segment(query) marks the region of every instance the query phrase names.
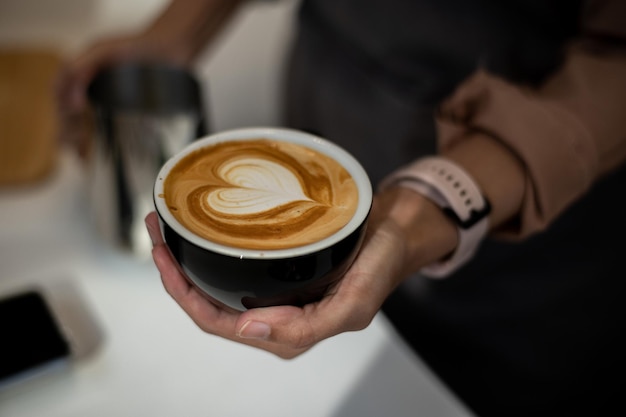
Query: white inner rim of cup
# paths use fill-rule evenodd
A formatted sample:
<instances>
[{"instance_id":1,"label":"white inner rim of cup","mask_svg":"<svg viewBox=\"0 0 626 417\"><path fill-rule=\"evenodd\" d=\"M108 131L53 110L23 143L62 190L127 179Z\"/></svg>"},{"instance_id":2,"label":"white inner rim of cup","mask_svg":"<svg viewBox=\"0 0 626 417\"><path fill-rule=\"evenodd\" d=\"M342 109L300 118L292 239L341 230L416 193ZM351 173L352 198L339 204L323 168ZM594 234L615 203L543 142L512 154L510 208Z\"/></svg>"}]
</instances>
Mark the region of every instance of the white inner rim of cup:
<instances>
[{"instance_id":1,"label":"white inner rim of cup","mask_svg":"<svg viewBox=\"0 0 626 417\"><path fill-rule=\"evenodd\" d=\"M282 128L261 128L246 128L224 131L194 141L164 164L157 177L154 189L154 197L156 208L163 220L179 235L190 242L202 248L233 257L259 259L273 259L293 257L313 253L331 246L347 237L359 227L365 220L370 210L372 201L372 187L368 176L364 169L356 159L344 149L329 141L301 131ZM198 236L184 227L170 212L162 196L164 182L171 169L183 158L193 151L226 141L248 140L264 138L290 142L306 146L334 158L351 174L357 186L359 198L355 214L349 222L341 229L332 235L315 243L291 248L275 250L251 250L219 244Z\"/></svg>"}]
</instances>

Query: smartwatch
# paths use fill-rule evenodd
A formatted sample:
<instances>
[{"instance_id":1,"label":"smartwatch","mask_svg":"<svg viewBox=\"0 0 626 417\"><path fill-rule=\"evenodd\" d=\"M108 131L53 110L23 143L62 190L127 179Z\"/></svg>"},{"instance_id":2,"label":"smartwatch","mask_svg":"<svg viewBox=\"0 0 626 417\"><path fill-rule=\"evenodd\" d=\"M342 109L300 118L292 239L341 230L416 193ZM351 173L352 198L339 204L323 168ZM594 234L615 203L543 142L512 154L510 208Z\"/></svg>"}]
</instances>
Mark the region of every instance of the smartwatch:
<instances>
[{"instance_id":1,"label":"smartwatch","mask_svg":"<svg viewBox=\"0 0 626 417\"><path fill-rule=\"evenodd\" d=\"M480 190L473 179L457 164L448 159L441 157L426 157L404 167L385 178L381 184L380 190L395 186L405 187L420 193L440 207L446 215L452 219L457 227L458 235L458 244L454 251L446 258L433 264L424 267L419 271L426 276L434 278L442 278L448 276L471 259L488 231L488 216L491 210L490 203Z\"/></svg>"}]
</instances>

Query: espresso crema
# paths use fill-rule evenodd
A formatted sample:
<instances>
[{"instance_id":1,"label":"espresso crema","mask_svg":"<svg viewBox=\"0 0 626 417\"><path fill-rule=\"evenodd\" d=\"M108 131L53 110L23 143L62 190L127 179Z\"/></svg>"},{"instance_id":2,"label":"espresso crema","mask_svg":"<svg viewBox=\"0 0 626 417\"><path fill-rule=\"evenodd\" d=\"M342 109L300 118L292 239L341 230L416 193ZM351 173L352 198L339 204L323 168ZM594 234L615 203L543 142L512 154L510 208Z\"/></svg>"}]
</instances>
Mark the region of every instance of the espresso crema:
<instances>
[{"instance_id":1,"label":"espresso crema","mask_svg":"<svg viewBox=\"0 0 626 417\"><path fill-rule=\"evenodd\" d=\"M246 249L265 250L286 249L309 244L325 238L336 232L349 222L356 210L359 196L357 186L348 171L332 158L317 151L301 145L265 139L253 139L242 141L224 142L197 150L181 159L170 172L164 182L164 198L171 213L186 228L200 237L224 245Z\"/></svg>"}]
</instances>

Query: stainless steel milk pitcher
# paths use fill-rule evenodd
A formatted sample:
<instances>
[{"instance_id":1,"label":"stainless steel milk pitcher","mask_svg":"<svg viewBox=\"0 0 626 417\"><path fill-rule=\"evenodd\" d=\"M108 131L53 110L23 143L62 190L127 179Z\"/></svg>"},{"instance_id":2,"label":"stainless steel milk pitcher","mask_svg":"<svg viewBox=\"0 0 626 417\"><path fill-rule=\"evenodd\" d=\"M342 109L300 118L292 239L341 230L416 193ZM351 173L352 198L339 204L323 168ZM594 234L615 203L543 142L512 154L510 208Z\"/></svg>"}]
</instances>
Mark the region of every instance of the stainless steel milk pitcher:
<instances>
[{"instance_id":1,"label":"stainless steel milk pitcher","mask_svg":"<svg viewBox=\"0 0 626 417\"><path fill-rule=\"evenodd\" d=\"M88 96L93 109L95 126L93 142L87 159L88 175L88 190L93 219L98 230L104 239L118 248L141 257L150 254L151 244L144 225L144 218L154 207L152 192L157 173L164 162L190 142L208 133L207 122L202 96L204 91L194 76L184 69L162 65L137 63L111 67L99 73L89 87Z\"/></svg>"}]
</instances>

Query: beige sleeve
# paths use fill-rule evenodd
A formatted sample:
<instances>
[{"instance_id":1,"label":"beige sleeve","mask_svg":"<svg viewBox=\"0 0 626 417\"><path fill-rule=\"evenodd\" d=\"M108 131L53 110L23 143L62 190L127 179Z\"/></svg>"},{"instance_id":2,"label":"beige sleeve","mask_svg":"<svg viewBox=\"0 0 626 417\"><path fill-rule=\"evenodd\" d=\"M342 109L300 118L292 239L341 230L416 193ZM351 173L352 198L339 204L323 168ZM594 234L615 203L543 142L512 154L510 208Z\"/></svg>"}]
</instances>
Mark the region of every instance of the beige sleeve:
<instances>
[{"instance_id":1,"label":"beige sleeve","mask_svg":"<svg viewBox=\"0 0 626 417\"><path fill-rule=\"evenodd\" d=\"M588 7L584 24L583 37L570 45L563 66L542 85L536 88L516 85L480 70L462 84L452 97L442 104L437 118L440 149L444 149L474 130L485 132L508 146L524 162L527 172L526 189L520 218L498 232L501 236L521 238L544 229L569 205L584 194L597 179L626 161L626 22L626 1L595 1Z\"/></svg>"}]
</instances>

